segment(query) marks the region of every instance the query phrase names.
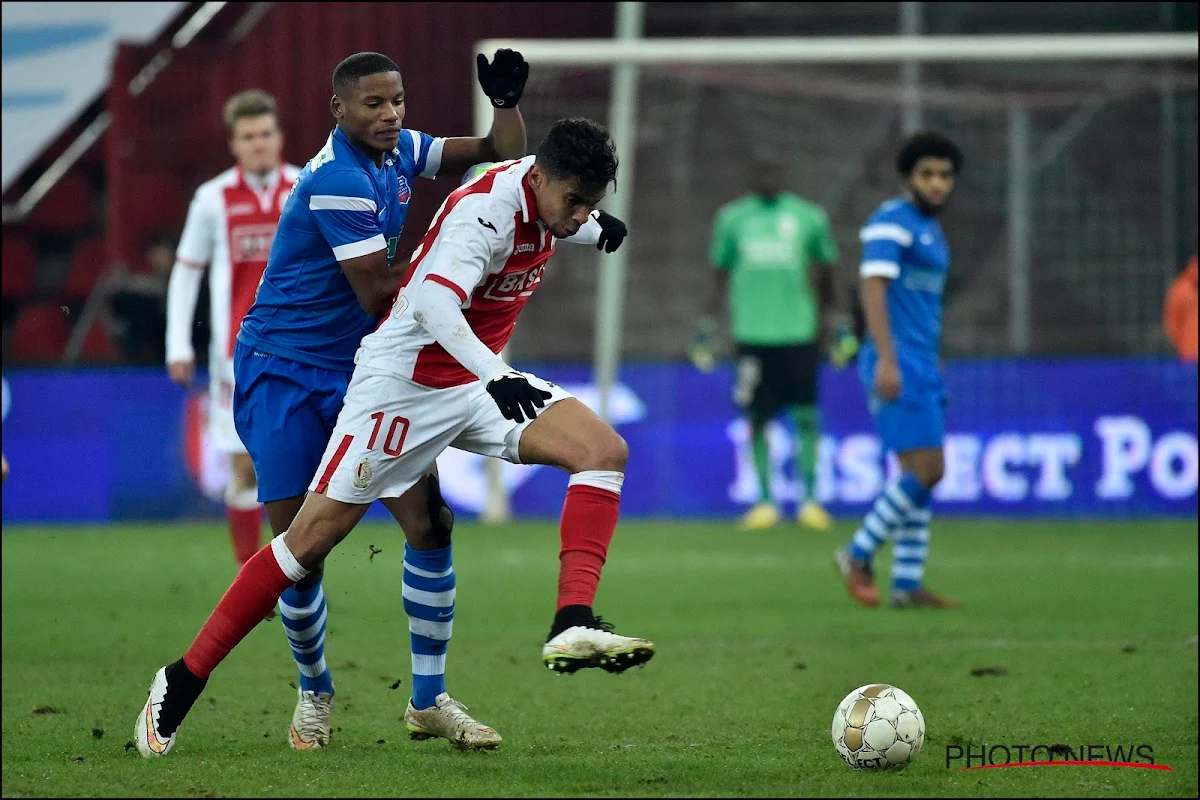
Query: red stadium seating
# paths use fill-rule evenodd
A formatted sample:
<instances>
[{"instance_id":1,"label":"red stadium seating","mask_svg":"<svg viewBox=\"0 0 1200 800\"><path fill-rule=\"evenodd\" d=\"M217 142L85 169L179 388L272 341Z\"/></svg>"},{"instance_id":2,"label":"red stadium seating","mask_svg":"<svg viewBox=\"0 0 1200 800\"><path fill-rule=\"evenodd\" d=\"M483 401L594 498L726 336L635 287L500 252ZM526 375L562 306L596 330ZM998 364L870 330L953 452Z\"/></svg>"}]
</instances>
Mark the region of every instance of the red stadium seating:
<instances>
[{"instance_id":1,"label":"red stadium seating","mask_svg":"<svg viewBox=\"0 0 1200 800\"><path fill-rule=\"evenodd\" d=\"M94 222L92 190L89 183L85 177L77 172L68 172L58 182L36 205L27 220L30 227L40 230L67 233L74 233L87 228Z\"/></svg>"},{"instance_id":2,"label":"red stadium seating","mask_svg":"<svg viewBox=\"0 0 1200 800\"><path fill-rule=\"evenodd\" d=\"M106 362L113 361L116 357L117 353L110 339L103 323L97 319L92 325L83 343L80 355L82 360L93 362Z\"/></svg>"},{"instance_id":3,"label":"red stadium seating","mask_svg":"<svg viewBox=\"0 0 1200 800\"><path fill-rule=\"evenodd\" d=\"M6 232L3 237L2 262L2 291L4 299L19 299L29 296L36 288L36 264L34 248L26 239Z\"/></svg>"},{"instance_id":4,"label":"red stadium seating","mask_svg":"<svg viewBox=\"0 0 1200 800\"><path fill-rule=\"evenodd\" d=\"M106 268L108 256L105 239L100 238L87 238L77 242L73 251L70 269L61 289L63 296L73 299L87 298Z\"/></svg>"},{"instance_id":5,"label":"red stadium seating","mask_svg":"<svg viewBox=\"0 0 1200 800\"><path fill-rule=\"evenodd\" d=\"M130 174L130 197L138 199L130 217L132 242L143 242L152 231L160 229L181 230L185 213L184 199L178 178L168 173L147 172Z\"/></svg>"},{"instance_id":6,"label":"red stadium seating","mask_svg":"<svg viewBox=\"0 0 1200 800\"><path fill-rule=\"evenodd\" d=\"M67 319L58 305L50 303L40 303L25 307L18 315L11 334L11 355L16 360L34 362L56 361L61 358L69 336L69 327Z\"/></svg>"}]
</instances>

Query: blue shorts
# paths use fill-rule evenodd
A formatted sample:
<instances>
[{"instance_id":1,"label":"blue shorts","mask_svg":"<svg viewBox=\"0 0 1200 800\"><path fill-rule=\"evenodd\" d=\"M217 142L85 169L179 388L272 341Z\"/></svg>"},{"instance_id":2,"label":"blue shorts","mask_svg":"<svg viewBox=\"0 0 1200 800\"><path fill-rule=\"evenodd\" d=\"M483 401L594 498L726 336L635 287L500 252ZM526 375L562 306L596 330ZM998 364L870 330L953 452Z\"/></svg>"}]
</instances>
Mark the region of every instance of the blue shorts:
<instances>
[{"instance_id":1,"label":"blue shorts","mask_svg":"<svg viewBox=\"0 0 1200 800\"><path fill-rule=\"evenodd\" d=\"M234 352L234 371L235 383L233 399L234 422L238 435L252 458L257 477L259 502L270 502L305 494L318 467L339 414L352 373L320 368L256 350L237 340Z\"/></svg>"},{"instance_id":2,"label":"blue shorts","mask_svg":"<svg viewBox=\"0 0 1200 800\"><path fill-rule=\"evenodd\" d=\"M944 438L946 395L944 385L935 365L898 358L902 384L900 397L891 402L883 402L873 393L874 373L877 357L873 348L863 347L859 359L859 374L867 394L868 405L885 448L899 454L910 450L943 447Z\"/></svg>"}]
</instances>

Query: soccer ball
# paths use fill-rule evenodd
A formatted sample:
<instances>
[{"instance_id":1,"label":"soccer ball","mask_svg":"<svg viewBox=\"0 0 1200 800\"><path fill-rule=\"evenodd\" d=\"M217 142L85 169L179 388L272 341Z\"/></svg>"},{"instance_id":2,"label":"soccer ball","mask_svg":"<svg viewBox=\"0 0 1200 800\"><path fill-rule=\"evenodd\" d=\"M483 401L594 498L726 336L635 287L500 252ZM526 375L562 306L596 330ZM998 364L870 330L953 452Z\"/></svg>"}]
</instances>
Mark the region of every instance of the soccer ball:
<instances>
[{"instance_id":1,"label":"soccer ball","mask_svg":"<svg viewBox=\"0 0 1200 800\"><path fill-rule=\"evenodd\" d=\"M925 737L925 723L922 714L914 700L899 688L885 684L870 684L856 689L845 697L835 711L831 733L836 750L845 763L858 770L895 769L903 768L921 751Z\"/></svg>"}]
</instances>

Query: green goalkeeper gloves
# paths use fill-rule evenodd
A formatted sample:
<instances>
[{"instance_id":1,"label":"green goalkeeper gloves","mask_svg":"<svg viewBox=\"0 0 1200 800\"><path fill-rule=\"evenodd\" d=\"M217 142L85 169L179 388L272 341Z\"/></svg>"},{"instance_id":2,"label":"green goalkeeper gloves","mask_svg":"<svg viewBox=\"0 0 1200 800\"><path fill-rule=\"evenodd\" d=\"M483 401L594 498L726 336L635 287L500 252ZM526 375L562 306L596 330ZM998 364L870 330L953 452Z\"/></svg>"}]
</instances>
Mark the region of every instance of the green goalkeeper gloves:
<instances>
[{"instance_id":1,"label":"green goalkeeper gloves","mask_svg":"<svg viewBox=\"0 0 1200 800\"><path fill-rule=\"evenodd\" d=\"M832 339L828 354L831 365L837 370L841 370L854 358L858 351L860 343L852 331L849 318L844 315L839 315L834 321Z\"/></svg>"},{"instance_id":2,"label":"green goalkeeper gloves","mask_svg":"<svg viewBox=\"0 0 1200 800\"><path fill-rule=\"evenodd\" d=\"M688 350L688 357L694 365L703 372L711 372L715 364L715 357L712 346L712 339L717 327L717 320L711 316L704 316L700 320L694 333L693 338Z\"/></svg>"}]
</instances>

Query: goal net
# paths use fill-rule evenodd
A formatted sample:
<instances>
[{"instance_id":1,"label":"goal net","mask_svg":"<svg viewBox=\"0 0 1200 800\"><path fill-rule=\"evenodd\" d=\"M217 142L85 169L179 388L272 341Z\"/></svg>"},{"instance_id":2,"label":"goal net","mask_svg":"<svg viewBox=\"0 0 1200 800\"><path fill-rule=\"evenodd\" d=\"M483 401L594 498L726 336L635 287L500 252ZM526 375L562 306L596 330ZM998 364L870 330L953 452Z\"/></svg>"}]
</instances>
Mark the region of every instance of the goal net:
<instances>
[{"instance_id":1,"label":"goal net","mask_svg":"<svg viewBox=\"0 0 1200 800\"><path fill-rule=\"evenodd\" d=\"M858 230L874 208L901 190L894 163L897 146L913 126L939 129L960 144L966 163L942 221L951 248L951 268L946 288L942 353L949 357L1167 356L1173 353L1161 327L1164 292L1196 247L1197 187L1197 45L1195 36L1155 35L1100 37L958 37L846 40L848 56L827 40L751 40L721 39L719 56L712 40L682 56L687 40L567 43L536 41L480 42L482 53L510 45L524 52L532 67L522 103L532 149L558 117L586 116L607 124L617 138L614 68L638 58L630 141L617 141L623 160L615 192L624 192L630 236L621 252L625 262L615 315L599 300L612 273L594 249L562 246L511 342L517 363L593 362L602 393L607 362L681 362L708 292L710 226L719 207L747 192L754 151L769 150L784 163L786 188L825 208L840 251L839 280L853 298L860 252ZM1008 375L1007 361L988 361L968 388L951 399L959 415L1001 407L1019 410L1021 419L1054 419L1053 389L1038 394ZM795 486L782 476L794 444L783 429L775 429L771 441L782 499L795 499ZM729 429L739 452L738 491L747 503L755 492L742 430ZM492 113L485 102L478 105L477 124L485 131ZM731 355L726 325L716 342L720 355ZM817 486L822 500L840 499L830 485ZM922 58L916 70L904 68L902 54ZM498 466L492 475L492 499L500 490ZM763 41L780 53L764 56Z\"/></svg>"}]
</instances>

